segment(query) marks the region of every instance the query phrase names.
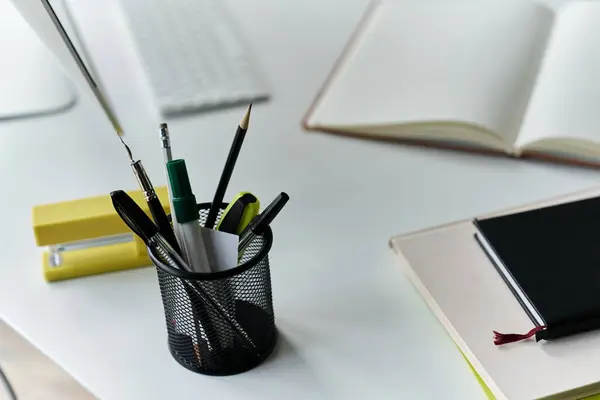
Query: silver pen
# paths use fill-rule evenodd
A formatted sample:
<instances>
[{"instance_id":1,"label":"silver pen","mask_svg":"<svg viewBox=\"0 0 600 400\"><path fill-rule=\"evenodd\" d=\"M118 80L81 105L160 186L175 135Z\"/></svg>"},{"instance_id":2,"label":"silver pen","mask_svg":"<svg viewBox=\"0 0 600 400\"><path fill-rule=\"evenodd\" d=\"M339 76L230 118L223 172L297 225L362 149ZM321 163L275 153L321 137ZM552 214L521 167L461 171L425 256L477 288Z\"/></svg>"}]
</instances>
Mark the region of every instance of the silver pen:
<instances>
[{"instance_id":1,"label":"silver pen","mask_svg":"<svg viewBox=\"0 0 600 400\"><path fill-rule=\"evenodd\" d=\"M121 136L118 136L121 142L124 146L128 155L133 172L138 182L140 188L144 195L153 219L162 235L168 240L173 248L178 252L180 252L180 248L162 205L150 180L140 160L134 161L131 150L130 149Z\"/></svg>"}]
</instances>

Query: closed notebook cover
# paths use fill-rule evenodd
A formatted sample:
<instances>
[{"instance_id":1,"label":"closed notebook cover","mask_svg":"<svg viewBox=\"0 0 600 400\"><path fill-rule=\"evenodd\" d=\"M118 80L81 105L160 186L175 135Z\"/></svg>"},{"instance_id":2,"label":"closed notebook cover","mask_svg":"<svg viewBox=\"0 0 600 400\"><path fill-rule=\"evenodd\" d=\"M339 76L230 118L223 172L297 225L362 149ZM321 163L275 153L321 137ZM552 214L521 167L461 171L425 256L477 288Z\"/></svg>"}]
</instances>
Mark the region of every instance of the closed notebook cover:
<instances>
[{"instance_id":1,"label":"closed notebook cover","mask_svg":"<svg viewBox=\"0 0 600 400\"><path fill-rule=\"evenodd\" d=\"M600 327L597 323L600 317L600 263L600 197L588 199L492 218L475 220L475 224L516 282L543 319L549 331L553 329L560 331L559 337Z\"/></svg>"}]
</instances>

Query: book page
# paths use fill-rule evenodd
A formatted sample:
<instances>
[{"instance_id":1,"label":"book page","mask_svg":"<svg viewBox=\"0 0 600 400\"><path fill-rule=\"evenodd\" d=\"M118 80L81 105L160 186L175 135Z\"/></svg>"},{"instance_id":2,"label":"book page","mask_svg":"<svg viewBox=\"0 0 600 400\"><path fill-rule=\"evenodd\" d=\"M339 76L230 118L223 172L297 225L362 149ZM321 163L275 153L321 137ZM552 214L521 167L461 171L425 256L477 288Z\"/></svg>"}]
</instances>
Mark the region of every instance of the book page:
<instances>
[{"instance_id":1,"label":"book page","mask_svg":"<svg viewBox=\"0 0 600 400\"><path fill-rule=\"evenodd\" d=\"M566 151L568 146L572 152L584 142L595 142L600 146L600 49L599 45L600 31L600 3L592 2L575 2L564 6L557 14L556 23L533 95L517 143L518 147L531 147L543 145L539 142L562 142ZM570 145L564 140L571 140Z\"/></svg>"},{"instance_id":2,"label":"book page","mask_svg":"<svg viewBox=\"0 0 600 400\"><path fill-rule=\"evenodd\" d=\"M461 0L457 1L383 1L369 21L341 68L336 74L308 122L309 125L330 127L387 125L428 121L473 123L503 134L511 146L516 138L553 22L553 12L545 5L519 0Z\"/></svg>"}]
</instances>

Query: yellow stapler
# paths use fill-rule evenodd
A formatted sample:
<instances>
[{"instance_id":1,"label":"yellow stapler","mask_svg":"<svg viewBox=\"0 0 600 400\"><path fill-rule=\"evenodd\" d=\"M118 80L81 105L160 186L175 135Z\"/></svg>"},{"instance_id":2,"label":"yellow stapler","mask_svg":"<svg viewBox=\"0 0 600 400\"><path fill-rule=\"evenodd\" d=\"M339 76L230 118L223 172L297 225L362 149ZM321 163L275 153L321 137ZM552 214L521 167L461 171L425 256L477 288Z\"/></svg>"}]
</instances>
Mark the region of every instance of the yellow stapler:
<instances>
[{"instance_id":1,"label":"yellow stapler","mask_svg":"<svg viewBox=\"0 0 600 400\"><path fill-rule=\"evenodd\" d=\"M37 246L48 246L48 251L43 252L42 261L43 273L46 280L50 282L147 266L151 265L144 243L130 231L126 224L122 221L113 208L110 196L106 195L33 207L33 227ZM167 187L157 187L156 192L166 213L170 213ZM142 192L138 190L127 192L148 215L150 213Z\"/></svg>"}]
</instances>

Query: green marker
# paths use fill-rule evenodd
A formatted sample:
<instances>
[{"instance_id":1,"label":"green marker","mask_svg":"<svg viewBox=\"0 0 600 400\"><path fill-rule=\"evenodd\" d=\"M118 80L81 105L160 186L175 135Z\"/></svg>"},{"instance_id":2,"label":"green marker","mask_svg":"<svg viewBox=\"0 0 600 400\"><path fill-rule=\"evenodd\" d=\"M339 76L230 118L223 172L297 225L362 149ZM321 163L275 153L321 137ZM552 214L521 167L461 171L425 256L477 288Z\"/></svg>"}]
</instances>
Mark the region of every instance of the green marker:
<instances>
[{"instance_id":1,"label":"green marker","mask_svg":"<svg viewBox=\"0 0 600 400\"><path fill-rule=\"evenodd\" d=\"M211 245L209 237L204 235L209 230L200 226L196 199L192 191L185 162L183 159L170 161L166 164L171 186L173 207L179 229L177 230L181 237L180 247L190 266L192 272L211 273L213 268L217 267L216 263L211 263L215 256L211 251ZM219 329L219 335L209 342L216 350L233 346L233 339L235 335L231 327L222 323L218 317L209 314L208 319L202 323L209 324L208 329ZM229 315L235 315L235 304L233 294L227 282L220 282L216 284L217 291L213 295L217 303L226 310Z\"/></svg>"},{"instance_id":2,"label":"green marker","mask_svg":"<svg viewBox=\"0 0 600 400\"><path fill-rule=\"evenodd\" d=\"M192 191L185 162L183 159L171 160L166 164L172 193L173 211L175 215L178 227L174 231L178 233L178 239L183 254L193 272L211 273L209 258L204 243L199 220L199 214L196 203L196 199Z\"/></svg>"}]
</instances>

